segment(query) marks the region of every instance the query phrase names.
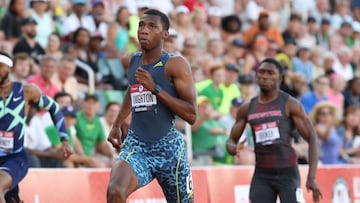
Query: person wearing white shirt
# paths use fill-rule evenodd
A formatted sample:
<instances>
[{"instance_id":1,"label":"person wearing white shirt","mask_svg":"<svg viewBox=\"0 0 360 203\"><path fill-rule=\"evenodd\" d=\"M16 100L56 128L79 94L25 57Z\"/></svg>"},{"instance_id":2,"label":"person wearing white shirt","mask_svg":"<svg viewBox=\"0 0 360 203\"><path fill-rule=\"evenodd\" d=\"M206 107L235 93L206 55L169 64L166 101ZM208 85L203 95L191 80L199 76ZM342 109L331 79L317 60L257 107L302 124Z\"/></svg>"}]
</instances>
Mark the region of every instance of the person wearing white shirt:
<instances>
[{"instance_id":1,"label":"person wearing white shirt","mask_svg":"<svg viewBox=\"0 0 360 203\"><path fill-rule=\"evenodd\" d=\"M80 27L84 27L85 28L91 33L93 33L96 29L96 27L93 19L90 15L86 15L85 12L86 10L87 0L73 0L73 13L72 13L65 19L63 24L62 27L62 32L64 36L68 36L73 32Z\"/></svg>"},{"instance_id":2,"label":"person wearing white shirt","mask_svg":"<svg viewBox=\"0 0 360 203\"><path fill-rule=\"evenodd\" d=\"M345 80L348 81L354 78L354 72L350 63L352 56L352 51L349 47L345 46L342 46L337 52L337 59L334 61L333 70L337 73L344 77Z\"/></svg>"}]
</instances>

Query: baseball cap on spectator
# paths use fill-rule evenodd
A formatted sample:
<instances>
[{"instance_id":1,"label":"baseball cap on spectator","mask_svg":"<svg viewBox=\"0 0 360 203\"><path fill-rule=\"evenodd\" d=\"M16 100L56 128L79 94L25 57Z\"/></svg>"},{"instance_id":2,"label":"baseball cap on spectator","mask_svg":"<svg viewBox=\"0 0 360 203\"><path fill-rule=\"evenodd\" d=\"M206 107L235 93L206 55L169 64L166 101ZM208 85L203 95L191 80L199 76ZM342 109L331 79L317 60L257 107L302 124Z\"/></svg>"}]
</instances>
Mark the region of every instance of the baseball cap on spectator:
<instances>
[{"instance_id":1,"label":"baseball cap on spectator","mask_svg":"<svg viewBox=\"0 0 360 203\"><path fill-rule=\"evenodd\" d=\"M73 4L74 6L79 5L87 5L88 1L86 0L73 0Z\"/></svg>"},{"instance_id":2,"label":"baseball cap on spectator","mask_svg":"<svg viewBox=\"0 0 360 203\"><path fill-rule=\"evenodd\" d=\"M241 97L237 97L239 98L234 98L231 103L232 105L233 106L238 107L240 106L244 103L244 99Z\"/></svg>"},{"instance_id":3,"label":"baseball cap on spectator","mask_svg":"<svg viewBox=\"0 0 360 203\"><path fill-rule=\"evenodd\" d=\"M187 7L183 5L180 5L175 8L175 13L177 14L181 13L188 14L190 12L188 8L189 7Z\"/></svg>"},{"instance_id":4,"label":"baseball cap on spectator","mask_svg":"<svg viewBox=\"0 0 360 203\"><path fill-rule=\"evenodd\" d=\"M73 5L75 6L80 4L85 5L87 5L88 1L86 0L73 0Z\"/></svg>"},{"instance_id":5,"label":"baseball cap on spectator","mask_svg":"<svg viewBox=\"0 0 360 203\"><path fill-rule=\"evenodd\" d=\"M238 78L238 82L241 84L253 84L254 81L252 76L250 75L240 75Z\"/></svg>"},{"instance_id":6,"label":"baseball cap on spectator","mask_svg":"<svg viewBox=\"0 0 360 203\"><path fill-rule=\"evenodd\" d=\"M307 23L316 23L316 21L315 17L311 16L309 16L307 20Z\"/></svg>"},{"instance_id":7,"label":"baseball cap on spectator","mask_svg":"<svg viewBox=\"0 0 360 203\"><path fill-rule=\"evenodd\" d=\"M215 16L220 17L222 16L222 12L221 8L220 8L216 6L213 6L209 7L208 11L208 15L211 16Z\"/></svg>"},{"instance_id":8,"label":"baseball cap on spectator","mask_svg":"<svg viewBox=\"0 0 360 203\"><path fill-rule=\"evenodd\" d=\"M92 2L92 6L97 6L95 5L102 4L103 5L104 4L102 0L93 0Z\"/></svg>"},{"instance_id":9,"label":"baseball cap on spectator","mask_svg":"<svg viewBox=\"0 0 360 203\"><path fill-rule=\"evenodd\" d=\"M344 21L341 23L341 27L347 26L352 27L352 26L351 22L345 21Z\"/></svg>"},{"instance_id":10,"label":"baseball cap on spectator","mask_svg":"<svg viewBox=\"0 0 360 203\"><path fill-rule=\"evenodd\" d=\"M104 39L100 32L99 31L95 31L97 32L93 32L91 35L91 38L100 38L102 41Z\"/></svg>"},{"instance_id":11,"label":"baseball cap on spectator","mask_svg":"<svg viewBox=\"0 0 360 203\"><path fill-rule=\"evenodd\" d=\"M139 0L137 1L136 2L137 8L140 9L148 9L152 7L153 5L152 1L150 0Z\"/></svg>"},{"instance_id":12,"label":"baseball cap on spectator","mask_svg":"<svg viewBox=\"0 0 360 203\"><path fill-rule=\"evenodd\" d=\"M73 106L66 106L61 109L63 115L65 116L76 117L77 111Z\"/></svg>"},{"instance_id":13,"label":"baseball cap on spectator","mask_svg":"<svg viewBox=\"0 0 360 203\"><path fill-rule=\"evenodd\" d=\"M225 65L226 70L231 70L232 71L239 72L239 67L235 64L230 63Z\"/></svg>"},{"instance_id":14,"label":"baseball cap on spectator","mask_svg":"<svg viewBox=\"0 0 360 203\"><path fill-rule=\"evenodd\" d=\"M97 95L88 93L86 95L85 93L84 101L91 100L91 99L97 101L99 101L99 99Z\"/></svg>"},{"instance_id":15,"label":"baseball cap on spectator","mask_svg":"<svg viewBox=\"0 0 360 203\"><path fill-rule=\"evenodd\" d=\"M321 24L324 25L330 25L331 23L331 22L328 18L324 18L321 20Z\"/></svg>"},{"instance_id":16,"label":"baseball cap on spectator","mask_svg":"<svg viewBox=\"0 0 360 203\"><path fill-rule=\"evenodd\" d=\"M296 46L297 44L298 43L294 40L296 39L290 38L284 40L285 45L292 44Z\"/></svg>"},{"instance_id":17,"label":"baseball cap on spectator","mask_svg":"<svg viewBox=\"0 0 360 203\"><path fill-rule=\"evenodd\" d=\"M37 25L37 24L36 20L32 17L25 17L21 19L20 22L21 26L29 24L33 24Z\"/></svg>"},{"instance_id":18,"label":"baseball cap on spectator","mask_svg":"<svg viewBox=\"0 0 360 203\"><path fill-rule=\"evenodd\" d=\"M247 47L246 46L245 42L241 39L235 39L232 41L232 45L243 48L243 47Z\"/></svg>"}]
</instances>

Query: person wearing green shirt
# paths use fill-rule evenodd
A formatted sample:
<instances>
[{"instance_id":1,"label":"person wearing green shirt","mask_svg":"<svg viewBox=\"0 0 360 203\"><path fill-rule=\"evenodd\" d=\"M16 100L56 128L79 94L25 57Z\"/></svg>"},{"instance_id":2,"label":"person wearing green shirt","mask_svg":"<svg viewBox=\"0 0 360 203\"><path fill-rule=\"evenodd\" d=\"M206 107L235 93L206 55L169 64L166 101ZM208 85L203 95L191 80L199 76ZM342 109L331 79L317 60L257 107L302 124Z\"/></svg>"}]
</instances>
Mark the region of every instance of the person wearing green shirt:
<instances>
[{"instance_id":1,"label":"person wearing green shirt","mask_svg":"<svg viewBox=\"0 0 360 203\"><path fill-rule=\"evenodd\" d=\"M99 110L100 106L98 97L93 94L86 94L82 104L82 110L76 114L76 120L75 127L77 134L77 136L81 144L83 149L86 156L94 156L98 154L110 158L104 160L105 167L109 165L113 159L113 155L112 151L110 147L107 143L106 138L99 117L96 115Z\"/></svg>"}]
</instances>

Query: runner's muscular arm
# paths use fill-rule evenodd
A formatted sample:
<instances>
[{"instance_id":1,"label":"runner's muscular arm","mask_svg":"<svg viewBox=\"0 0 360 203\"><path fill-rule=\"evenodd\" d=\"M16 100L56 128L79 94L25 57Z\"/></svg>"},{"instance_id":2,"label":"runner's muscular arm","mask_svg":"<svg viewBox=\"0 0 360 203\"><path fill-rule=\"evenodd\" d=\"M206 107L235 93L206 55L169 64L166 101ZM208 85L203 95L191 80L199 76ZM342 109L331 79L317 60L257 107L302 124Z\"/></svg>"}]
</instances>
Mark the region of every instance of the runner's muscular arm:
<instances>
[{"instance_id":1,"label":"runner's muscular arm","mask_svg":"<svg viewBox=\"0 0 360 203\"><path fill-rule=\"evenodd\" d=\"M120 128L123 123L125 120L129 115L131 111L130 95L129 88L126 91L121 107L121 108L114 123L113 122L113 127ZM131 54L124 56L121 61L126 74L128 73L128 70L131 58Z\"/></svg>"},{"instance_id":2,"label":"runner's muscular arm","mask_svg":"<svg viewBox=\"0 0 360 203\"><path fill-rule=\"evenodd\" d=\"M309 146L309 171L308 178L314 179L315 177L317 164L318 162L318 153L317 136L313 125L311 121L304 110L301 104L291 97L287 102L286 107L287 112L294 122L295 125L301 136L308 142Z\"/></svg>"},{"instance_id":3,"label":"runner's muscular arm","mask_svg":"<svg viewBox=\"0 0 360 203\"><path fill-rule=\"evenodd\" d=\"M309 170L306 182L306 187L308 190L312 190L313 198L314 202L318 202L322 196L321 192L315 180L316 173L318 160L318 153L317 136L314 128L311 121L304 110L303 106L299 102L293 98L290 98L286 104L286 111L287 113L293 121L297 129L302 137L308 142L309 146Z\"/></svg>"},{"instance_id":4,"label":"runner's muscular arm","mask_svg":"<svg viewBox=\"0 0 360 203\"><path fill-rule=\"evenodd\" d=\"M110 142L115 149L120 150L121 144L122 144L121 139L123 135L122 134L121 127L124 123L130 114L131 112L130 94L129 87L125 94L121 107L121 108L117 116L109 133L107 141ZM122 62L125 73L127 74L131 56L129 55L123 57L121 62Z\"/></svg>"},{"instance_id":5,"label":"runner's muscular arm","mask_svg":"<svg viewBox=\"0 0 360 203\"><path fill-rule=\"evenodd\" d=\"M165 73L168 77L172 79L179 98L176 98L172 96L165 91L160 91L157 95L158 98L176 114L191 125L195 123L197 111L196 96L197 95L194 84L190 67L188 63L184 58L180 56L176 56L168 60L166 64ZM155 89L155 86L152 88Z\"/></svg>"},{"instance_id":6,"label":"runner's muscular arm","mask_svg":"<svg viewBox=\"0 0 360 203\"><path fill-rule=\"evenodd\" d=\"M236 154L237 144L241 136L242 135L247 123L247 114L249 106L249 103L244 103L239 109L236 116L236 120L231 130L230 135L226 143L226 148L229 153L229 154L234 155Z\"/></svg>"}]
</instances>

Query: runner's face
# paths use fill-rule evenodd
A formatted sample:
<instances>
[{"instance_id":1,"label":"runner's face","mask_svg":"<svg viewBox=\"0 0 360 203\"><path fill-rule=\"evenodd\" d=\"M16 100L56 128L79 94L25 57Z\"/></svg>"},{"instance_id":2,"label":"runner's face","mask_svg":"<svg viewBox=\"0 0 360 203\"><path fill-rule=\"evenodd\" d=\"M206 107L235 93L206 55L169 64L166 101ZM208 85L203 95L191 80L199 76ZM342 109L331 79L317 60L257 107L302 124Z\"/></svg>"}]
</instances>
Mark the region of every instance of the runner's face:
<instances>
[{"instance_id":1,"label":"runner's face","mask_svg":"<svg viewBox=\"0 0 360 203\"><path fill-rule=\"evenodd\" d=\"M278 71L274 64L268 63L263 63L259 68L256 75L257 82L262 92L268 92L275 89L278 89L281 81L279 72Z\"/></svg>"},{"instance_id":2,"label":"runner's face","mask_svg":"<svg viewBox=\"0 0 360 203\"><path fill-rule=\"evenodd\" d=\"M0 85L6 84L5 83L8 79L10 69L6 64L0 63Z\"/></svg>"},{"instance_id":3,"label":"runner's face","mask_svg":"<svg viewBox=\"0 0 360 203\"><path fill-rule=\"evenodd\" d=\"M143 50L149 50L157 46L161 43L162 38L165 37L164 33L168 31L163 31L163 25L162 25L160 16L159 16L144 14L141 18L139 23L138 34L138 38L140 45Z\"/></svg>"}]
</instances>

